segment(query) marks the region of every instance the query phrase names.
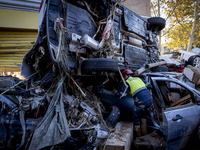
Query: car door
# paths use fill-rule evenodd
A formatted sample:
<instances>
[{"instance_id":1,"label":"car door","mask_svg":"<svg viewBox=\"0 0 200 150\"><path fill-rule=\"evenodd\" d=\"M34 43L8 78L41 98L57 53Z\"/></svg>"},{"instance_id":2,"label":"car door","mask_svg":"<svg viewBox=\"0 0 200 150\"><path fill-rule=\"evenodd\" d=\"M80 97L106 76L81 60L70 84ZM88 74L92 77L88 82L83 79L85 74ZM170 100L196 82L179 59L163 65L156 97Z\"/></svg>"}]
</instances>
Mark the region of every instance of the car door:
<instances>
[{"instance_id":1,"label":"car door","mask_svg":"<svg viewBox=\"0 0 200 150\"><path fill-rule=\"evenodd\" d=\"M167 107L166 106L166 105L162 106L163 112L163 125L162 123L163 132L166 137L166 149L175 150L180 149L185 147L192 135L195 131L199 125L200 111L200 106L196 103L197 98L196 97L199 99L200 96L194 93L193 89L175 79L171 79L163 77L152 77L153 84L155 87L158 96L161 102L165 104L164 100L163 99L162 91L161 91L158 83L164 82L169 83L170 83L170 86L173 86L178 89L181 88L180 92L183 89L190 94L191 98L184 104L175 106Z\"/></svg>"}]
</instances>

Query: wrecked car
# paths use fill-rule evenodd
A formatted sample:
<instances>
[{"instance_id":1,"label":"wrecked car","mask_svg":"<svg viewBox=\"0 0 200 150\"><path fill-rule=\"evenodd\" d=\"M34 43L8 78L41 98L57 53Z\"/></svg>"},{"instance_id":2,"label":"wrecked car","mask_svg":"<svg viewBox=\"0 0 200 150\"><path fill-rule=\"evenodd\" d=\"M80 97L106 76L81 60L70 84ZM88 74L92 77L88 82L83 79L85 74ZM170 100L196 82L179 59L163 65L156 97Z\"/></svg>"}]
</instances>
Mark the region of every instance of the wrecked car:
<instances>
[{"instance_id":1,"label":"wrecked car","mask_svg":"<svg viewBox=\"0 0 200 150\"><path fill-rule=\"evenodd\" d=\"M156 146L150 142L143 140L146 138L141 137L137 138L137 142L134 144L141 146L146 144L146 148L153 145L155 150L156 148L163 149L161 148L168 149L173 149L175 150L185 148L186 145L194 139L197 138L197 131L199 127L200 121L200 92L177 79L175 79L176 75L170 74L172 75L153 73L147 73L140 76L147 80L152 86L151 92L153 99L153 106L150 110L149 114L147 118L147 127L148 127L146 132L150 133L154 130L158 131L161 137L164 137L165 141L158 141L158 143L153 143L157 145ZM125 110L131 112L127 114L133 113L133 108L134 102L132 97L128 96L121 99L115 97L112 91L109 87L105 85L99 92L101 96L101 99L103 102L112 106L117 106L121 111Z\"/></svg>"},{"instance_id":2,"label":"wrecked car","mask_svg":"<svg viewBox=\"0 0 200 150\"><path fill-rule=\"evenodd\" d=\"M169 56L161 55L163 56L159 56L159 59L163 61L167 61L166 67L167 66L168 67L168 71L172 72L176 72L181 73L183 72L184 68L177 60L174 60L168 57Z\"/></svg>"},{"instance_id":3,"label":"wrecked car","mask_svg":"<svg viewBox=\"0 0 200 150\"><path fill-rule=\"evenodd\" d=\"M24 82L21 82L21 80L17 78L10 76L1 76L0 79L0 89L1 93L4 93L4 95L1 94L0 99L0 136L1 141L0 144L0 149L15 149L20 146L22 140L23 130L22 128L25 128L26 125L26 131L27 136L31 134L34 130L38 122L38 121L37 117L33 117L33 114L35 114L35 112L30 114L30 113L31 112L27 111L26 116L26 121L24 118L24 111L21 110L27 110L28 110L29 106L29 105L26 104L20 105L21 96L26 96L30 95L30 91L26 91ZM8 90L8 89L16 84L20 84L14 89L12 89ZM32 107L34 111L35 104L31 103L33 104ZM40 96L35 99L40 99L42 100ZM43 115L42 114L41 111L39 116ZM27 100L23 100L24 102Z\"/></svg>"},{"instance_id":4,"label":"wrecked car","mask_svg":"<svg viewBox=\"0 0 200 150\"><path fill-rule=\"evenodd\" d=\"M21 73L26 79L23 84L21 80L10 86L9 90L1 94L2 97L10 97L5 100L1 99L2 105L2 109L1 120L4 120L1 135L4 139L1 144L1 148L14 149L40 149L44 148L51 149L63 148L76 149L94 149L108 137L111 128L116 124L120 114L119 108L114 105L103 104L100 95L99 90L105 86L110 90L115 86L120 87L118 83L121 79L118 71L128 68L134 71L144 66L149 63L157 63L159 54L157 34L165 27L165 20L159 17L145 19L119 3L120 1L109 0L105 1L100 0L96 1L86 0L81 1L77 0L42 0L39 14L38 33L37 39L33 47L23 58L21 69ZM15 132L10 133L9 126L16 122ZM27 122L28 118L33 119L30 130ZM9 106L13 104L10 102L16 99L17 103L14 108ZM16 116L12 123L12 115L14 111ZM13 95L11 91L18 93ZM10 109L6 109L7 105ZM14 143L13 141L20 141Z\"/></svg>"},{"instance_id":5,"label":"wrecked car","mask_svg":"<svg viewBox=\"0 0 200 150\"><path fill-rule=\"evenodd\" d=\"M197 54L191 51L192 52L188 52L184 50L175 50L173 53L172 58L179 61L181 63L185 66L190 65L191 65L195 67L199 67L200 63L200 56Z\"/></svg>"},{"instance_id":6,"label":"wrecked car","mask_svg":"<svg viewBox=\"0 0 200 150\"><path fill-rule=\"evenodd\" d=\"M103 116L101 111L103 109L100 103L89 94L85 93L85 98L79 94L67 94L63 90L63 83L65 80L65 77L57 81L49 90L44 93L44 90L40 90L36 87L35 89L32 88L28 90L21 88L29 83L25 83L18 84L20 80L14 85L21 85L19 86L15 86L12 91L5 91L3 95L0 96L0 104L1 108L0 113L0 136L1 138L0 149L41 149L45 147L55 149L59 147L64 147L72 149L92 149L97 146L108 136L109 130L107 126L116 124L120 114L119 109L114 106L112 107L111 111L104 110L107 114ZM24 91L16 94L19 88ZM112 118L115 118L115 122L113 122ZM95 110L94 105L97 107ZM30 136L32 140L29 140ZM75 93L78 91L74 90Z\"/></svg>"},{"instance_id":7,"label":"wrecked car","mask_svg":"<svg viewBox=\"0 0 200 150\"><path fill-rule=\"evenodd\" d=\"M159 17L155 17L146 19L140 16L119 3L121 1L91 1L87 0L83 1L75 0L77 1L53 0L42 0L39 18L39 26L37 39L35 44L31 50L25 55L22 63L21 72L23 76L27 77L36 71L43 69L51 62L54 66L58 67L60 62L64 62L66 68L70 70L70 72L76 75L86 74L97 71L108 71L113 72L118 71L118 65L122 71L122 69L129 68L132 70L137 70L149 63L154 63L159 61L158 40L157 35L165 26L165 20ZM41 73L42 77L46 73L45 71ZM60 58L62 54L64 57Z\"/></svg>"}]
</instances>

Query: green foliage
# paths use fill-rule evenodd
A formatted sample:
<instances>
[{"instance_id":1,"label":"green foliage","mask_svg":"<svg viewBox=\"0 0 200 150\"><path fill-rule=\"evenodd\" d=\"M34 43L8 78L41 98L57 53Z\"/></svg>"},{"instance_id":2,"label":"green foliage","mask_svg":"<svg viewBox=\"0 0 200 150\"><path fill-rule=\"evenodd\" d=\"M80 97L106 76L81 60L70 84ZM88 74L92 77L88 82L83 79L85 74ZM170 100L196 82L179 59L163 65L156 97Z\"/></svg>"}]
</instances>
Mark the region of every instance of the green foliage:
<instances>
[{"instance_id":1,"label":"green foliage","mask_svg":"<svg viewBox=\"0 0 200 150\"><path fill-rule=\"evenodd\" d=\"M164 45L168 47L169 48L177 48L177 49L182 46L186 47L188 43L192 29L194 19L194 15L195 5L196 0L160 0L160 6L162 17L166 19L166 26L164 30L162 32L162 36L165 41ZM200 36L199 21L199 17L198 15L197 27L197 31L196 29L193 41L193 46L200 45ZM155 17L156 12L158 12L157 8L158 0L151 0L151 15ZM200 11L200 6L199 4L198 11Z\"/></svg>"}]
</instances>

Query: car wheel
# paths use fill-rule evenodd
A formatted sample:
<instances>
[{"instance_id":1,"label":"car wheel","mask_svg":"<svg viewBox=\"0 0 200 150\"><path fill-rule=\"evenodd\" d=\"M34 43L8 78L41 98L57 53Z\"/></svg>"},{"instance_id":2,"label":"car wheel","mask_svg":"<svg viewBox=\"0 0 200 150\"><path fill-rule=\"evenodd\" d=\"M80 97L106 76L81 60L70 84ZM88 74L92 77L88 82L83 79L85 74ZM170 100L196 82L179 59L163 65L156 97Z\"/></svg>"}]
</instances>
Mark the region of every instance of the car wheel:
<instances>
[{"instance_id":1,"label":"car wheel","mask_svg":"<svg viewBox=\"0 0 200 150\"><path fill-rule=\"evenodd\" d=\"M155 66L157 67L150 68L151 72L168 72L168 67L164 66Z\"/></svg>"},{"instance_id":2,"label":"car wheel","mask_svg":"<svg viewBox=\"0 0 200 150\"><path fill-rule=\"evenodd\" d=\"M165 25L165 19L164 19L160 17L150 17L152 18L148 18L148 21L149 25L148 29L154 31L162 31L160 30L164 29Z\"/></svg>"},{"instance_id":3,"label":"car wheel","mask_svg":"<svg viewBox=\"0 0 200 150\"><path fill-rule=\"evenodd\" d=\"M85 60L82 65L82 72L85 73L99 71L105 71L114 72L118 71L118 63L117 61L113 59L101 58L93 58L91 59Z\"/></svg>"},{"instance_id":4,"label":"car wheel","mask_svg":"<svg viewBox=\"0 0 200 150\"><path fill-rule=\"evenodd\" d=\"M110 111L110 113L106 120L107 125L110 127L114 127L116 124L120 116L120 112L119 108L115 106L111 106Z\"/></svg>"},{"instance_id":5,"label":"car wheel","mask_svg":"<svg viewBox=\"0 0 200 150\"><path fill-rule=\"evenodd\" d=\"M192 65L194 67L199 67L200 65L200 56L196 55L192 56L188 59L188 64Z\"/></svg>"}]
</instances>

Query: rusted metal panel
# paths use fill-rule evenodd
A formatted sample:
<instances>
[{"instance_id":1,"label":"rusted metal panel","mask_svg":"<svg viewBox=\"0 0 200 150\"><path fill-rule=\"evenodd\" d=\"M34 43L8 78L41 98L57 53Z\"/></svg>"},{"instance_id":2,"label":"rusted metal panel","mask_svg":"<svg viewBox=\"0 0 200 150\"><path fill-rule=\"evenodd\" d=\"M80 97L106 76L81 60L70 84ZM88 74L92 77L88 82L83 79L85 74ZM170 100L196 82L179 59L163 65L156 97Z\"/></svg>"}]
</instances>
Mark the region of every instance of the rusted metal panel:
<instances>
[{"instance_id":1,"label":"rusted metal panel","mask_svg":"<svg viewBox=\"0 0 200 150\"><path fill-rule=\"evenodd\" d=\"M21 52L25 53L31 49L31 47L29 48L22 48L24 49L17 48L11 49L13 48L6 49L4 48L0 49L2 52Z\"/></svg>"},{"instance_id":2,"label":"rusted metal panel","mask_svg":"<svg viewBox=\"0 0 200 150\"><path fill-rule=\"evenodd\" d=\"M21 63L24 56L31 48L33 45L36 39L37 35L37 31L26 31L28 32L21 30L23 31L15 30L17 31L10 30L9 32L8 28L6 31L2 30L0 30L0 71L3 70L8 71L6 72L17 71L15 70L20 71ZM17 68L19 69L14 69Z\"/></svg>"}]
</instances>

